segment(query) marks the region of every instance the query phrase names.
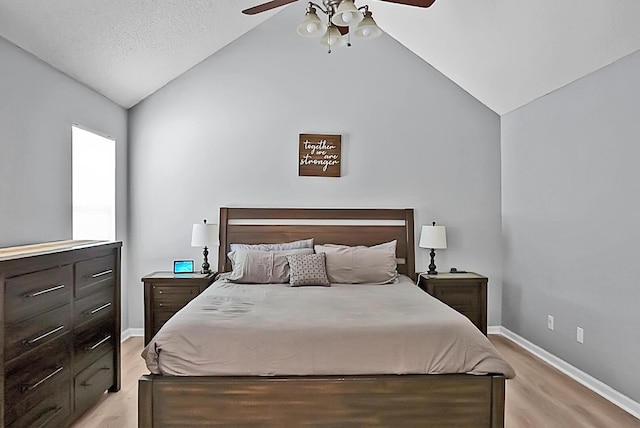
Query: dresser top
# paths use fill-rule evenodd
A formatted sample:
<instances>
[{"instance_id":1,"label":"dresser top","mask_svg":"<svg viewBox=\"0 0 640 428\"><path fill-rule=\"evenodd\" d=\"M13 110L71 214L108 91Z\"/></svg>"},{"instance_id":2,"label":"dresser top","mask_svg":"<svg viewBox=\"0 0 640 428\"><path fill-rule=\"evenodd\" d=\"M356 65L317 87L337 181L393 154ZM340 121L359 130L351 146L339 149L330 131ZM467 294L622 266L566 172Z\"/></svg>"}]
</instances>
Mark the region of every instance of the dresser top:
<instances>
[{"instance_id":1,"label":"dresser top","mask_svg":"<svg viewBox=\"0 0 640 428\"><path fill-rule=\"evenodd\" d=\"M0 261L11 260L39 255L66 251L108 244L113 242L107 241L85 240L66 240L64 241L57 241L20 246L12 247L0 248Z\"/></svg>"}]
</instances>

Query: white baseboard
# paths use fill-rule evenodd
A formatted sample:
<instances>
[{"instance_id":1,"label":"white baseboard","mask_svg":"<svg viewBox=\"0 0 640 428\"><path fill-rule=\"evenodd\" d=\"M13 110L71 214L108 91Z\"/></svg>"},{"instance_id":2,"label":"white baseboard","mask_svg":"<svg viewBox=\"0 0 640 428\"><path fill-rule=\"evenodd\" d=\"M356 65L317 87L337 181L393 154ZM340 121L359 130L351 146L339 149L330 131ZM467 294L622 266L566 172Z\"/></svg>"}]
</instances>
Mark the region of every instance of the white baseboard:
<instances>
[{"instance_id":1,"label":"white baseboard","mask_svg":"<svg viewBox=\"0 0 640 428\"><path fill-rule=\"evenodd\" d=\"M129 328L121 333L121 342L123 342L127 339L131 337L137 337L144 336L144 329L142 328Z\"/></svg>"},{"instance_id":2,"label":"white baseboard","mask_svg":"<svg viewBox=\"0 0 640 428\"><path fill-rule=\"evenodd\" d=\"M625 395L620 393L597 379L582 371L538 346L520 336L501 326L492 326L488 327L488 334L499 334L507 338L550 365L619 407L639 419L640 419L640 404Z\"/></svg>"}]
</instances>

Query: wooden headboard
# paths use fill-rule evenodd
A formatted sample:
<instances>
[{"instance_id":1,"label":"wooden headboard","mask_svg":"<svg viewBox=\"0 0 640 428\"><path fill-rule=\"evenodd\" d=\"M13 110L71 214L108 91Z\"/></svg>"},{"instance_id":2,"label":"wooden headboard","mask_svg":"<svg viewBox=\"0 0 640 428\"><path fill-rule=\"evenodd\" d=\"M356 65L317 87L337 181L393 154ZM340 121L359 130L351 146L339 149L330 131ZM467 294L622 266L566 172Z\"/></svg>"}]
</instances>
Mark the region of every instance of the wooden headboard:
<instances>
[{"instance_id":1,"label":"wooden headboard","mask_svg":"<svg viewBox=\"0 0 640 428\"><path fill-rule=\"evenodd\" d=\"M398 271L415 279L414 218L413 209L317 209L295 208L234 208L220 207L220 241L218 271L223 272L232 270L226 254L230 251L230 243L245 243L249 244L286 242L314 238L315 244L324 244L361 245L370 246L397 239L396 256L398 260Z\"/></svg>"}]
</instances>

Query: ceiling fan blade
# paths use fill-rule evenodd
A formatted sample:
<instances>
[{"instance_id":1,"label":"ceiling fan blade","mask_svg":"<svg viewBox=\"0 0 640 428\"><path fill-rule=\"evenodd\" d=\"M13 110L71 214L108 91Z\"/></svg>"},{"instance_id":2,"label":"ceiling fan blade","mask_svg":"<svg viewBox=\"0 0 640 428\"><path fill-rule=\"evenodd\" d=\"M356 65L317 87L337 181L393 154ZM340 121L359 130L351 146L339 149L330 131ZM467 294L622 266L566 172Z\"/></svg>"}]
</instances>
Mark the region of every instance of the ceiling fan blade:
<instances>
[{"instance_id":1,"label":"ceiling fan blade","mask_svg":"<svg viewBox=\"0 0 640 428\"><path fill-rule=\"evenodd\" d=\"M435 1L436 0L381 0L383 1L401 4L418 7L425 8L427 8L431 6Z\"/></svg>"},{"instance_id":2,"label":"ceiling fan blade","mask_svg":"<svg viewBox=\"0 0 640 428\"><path fill-rule=\"evenodd\" d=\"M262 4L243 10L242 13L249 15L254 15L263 12L292 3L299 0L273 0L266 3Z\"/></svg>"},{"instance_id":3,"label":"ceiling fan blade","mask_svg":"<svg viewBox=\"0 0 640 428\"><path fill-rule=\"evenodd\" d=\"M343 36L349 32L349 27L347 26L348 27L337 26L337 27L341 34Z\"/></svg>"}]
</instances>

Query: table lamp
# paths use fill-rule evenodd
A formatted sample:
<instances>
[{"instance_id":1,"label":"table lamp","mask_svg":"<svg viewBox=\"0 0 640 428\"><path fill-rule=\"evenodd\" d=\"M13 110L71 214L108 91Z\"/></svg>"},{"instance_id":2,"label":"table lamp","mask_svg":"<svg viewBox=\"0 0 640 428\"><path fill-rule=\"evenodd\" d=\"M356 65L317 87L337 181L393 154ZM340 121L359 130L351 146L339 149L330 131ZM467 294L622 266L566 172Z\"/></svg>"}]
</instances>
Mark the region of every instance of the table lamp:
<instances>
[{"instance_id":1,"label":"table lamp","mask_svg":"<svg viewBox=\"0 0 640 428\"><path fill-rule=\"evenodd\" d=\"M430 254L431 259L428 267L429 269L427 274L433 275L437 274L435 262L435 249L446 249L447 247L445 226L436 226L435 222L430 225L422 225L419 243L419 248L424 248L431 249Z\"/></svg>"},{"instance_id":2,"label":"table lamp","mask_svg":"<svg viewBox=\"0 0 640 428\"><path fill-rule=\"evenodd\" d=\"M203 274L211 274L210 265L208 262L208 246L219 245L218 234L218 229L216 224L208 224L206 219L204 219L202 224L193 224L191 244L192 247L204 247L203 252L204 260L201 272Z\"/></svg>"}]
</instances>

